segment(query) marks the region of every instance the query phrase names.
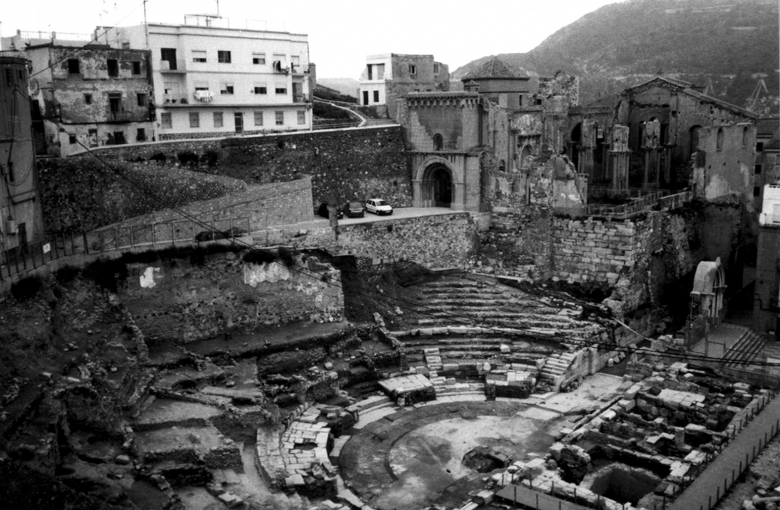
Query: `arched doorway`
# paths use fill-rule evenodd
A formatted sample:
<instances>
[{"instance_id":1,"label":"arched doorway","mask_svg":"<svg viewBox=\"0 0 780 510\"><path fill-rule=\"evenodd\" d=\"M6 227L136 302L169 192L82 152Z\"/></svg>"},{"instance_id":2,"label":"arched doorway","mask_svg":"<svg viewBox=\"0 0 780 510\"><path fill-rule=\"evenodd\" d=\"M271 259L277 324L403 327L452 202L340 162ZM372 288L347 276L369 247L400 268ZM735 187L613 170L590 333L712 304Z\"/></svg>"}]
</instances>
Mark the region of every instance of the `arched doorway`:
<instances>
[{"instance_id":1,"label":"arched doorway","mask_svg":"<svg viewBox=\"0 0 780 510\"><path fill-rule=\"evenodd\" d=\"M450 207L453 200L453 189L452 176L450 171L444 164L436 163L428 167L424 173L422 183L422 195L424 207Z\"/></svg>"}]
</instances>

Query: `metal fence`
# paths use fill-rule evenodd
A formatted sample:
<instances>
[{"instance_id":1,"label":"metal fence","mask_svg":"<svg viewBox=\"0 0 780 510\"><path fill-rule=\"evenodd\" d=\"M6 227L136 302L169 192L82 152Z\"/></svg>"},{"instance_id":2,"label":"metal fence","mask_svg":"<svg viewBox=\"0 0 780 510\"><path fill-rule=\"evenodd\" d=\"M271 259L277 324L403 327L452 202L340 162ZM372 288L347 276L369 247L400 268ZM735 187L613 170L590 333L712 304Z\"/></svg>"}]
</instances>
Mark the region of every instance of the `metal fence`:
<instances>
[{"instance_id":1,"label":"metal fence","mask_svg":"<svg viewBox=\"0 0 780 510\"><path fill-rule=\"evenodd\" d=\"M663 196L664 191L655 190L642 195L628 203L619 205L588 205L578 209L557 208L555 212L559 214L564 214L577 217L598 216L608 217L618 219L624 219L640 213L647 212L655 208L663 209L668 208L672 209L678 207L691 200L693 196L692 192L688 191L679 193L673 195Z\"/></svg>"},{"instance_id":2,"label":"metal fence","mask_svg":"<svg viewBox=\"0 0 780 510\"><path fill-rule=\"evenodd\" d=\"M9 250L0 253L0 281L45 265L63 257L75 255L94 255L117 250L128 250L140 248L154 249L177 245L235 239L251 233L251 221L249 217L243 217L205 222L198 222L191 220L180 220L169 222L98 229L94 231L53 236L46 240L29 244Z\"/></svg>"}]
</instances>

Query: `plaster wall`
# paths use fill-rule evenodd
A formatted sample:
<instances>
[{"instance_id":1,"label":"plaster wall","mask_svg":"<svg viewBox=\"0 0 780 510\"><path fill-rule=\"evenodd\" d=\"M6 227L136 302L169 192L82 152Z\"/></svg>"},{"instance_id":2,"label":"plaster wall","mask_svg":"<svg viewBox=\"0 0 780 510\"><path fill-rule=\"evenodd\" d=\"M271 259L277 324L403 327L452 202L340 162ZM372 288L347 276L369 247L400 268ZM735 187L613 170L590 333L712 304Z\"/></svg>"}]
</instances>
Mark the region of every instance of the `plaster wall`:
<instances>
[{"instance_id":1,"label":"plaster wall","mask_svg":"<svg viewBox=\"0 0 780 510\"><path fill-rule=\"evenodd\" d=\"M753 183L755 156L755 125L736 125L728 126L701 128L697 155L694 171L695 195L709 200L714 200L731 195L737 197L750 211L754 210Z\"/></svg>"}]
</instances>

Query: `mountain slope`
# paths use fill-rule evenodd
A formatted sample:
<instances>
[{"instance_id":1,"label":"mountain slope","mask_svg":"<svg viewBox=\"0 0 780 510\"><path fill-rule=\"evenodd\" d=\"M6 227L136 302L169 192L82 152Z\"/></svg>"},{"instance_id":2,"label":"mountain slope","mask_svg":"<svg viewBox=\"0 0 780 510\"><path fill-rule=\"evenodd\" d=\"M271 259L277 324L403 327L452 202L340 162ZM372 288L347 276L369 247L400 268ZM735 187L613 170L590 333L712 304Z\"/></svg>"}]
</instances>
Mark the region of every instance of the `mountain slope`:
<instances>
[{"instance_id":1,"label":"mountain slope","mask_svg":"<svg viewBox=\"0 0 780 510\"><path fill-rule=\"evenodd\" d=\"M553 34L530 52L499 55L505 61L542 75L551 75L559 69L581 76L581 102L586 102L601 93L612 93L661 73L703 85L711 81L715 95L742 106L757 84L757 79L763 76L771 96L778 97L778 67L780 40L778 22L778 2L774 0L632 0L602 7ZM470 63L453 72L453 79L459 79L491 57L487 56Z\"/></svg>"}]
</instances>

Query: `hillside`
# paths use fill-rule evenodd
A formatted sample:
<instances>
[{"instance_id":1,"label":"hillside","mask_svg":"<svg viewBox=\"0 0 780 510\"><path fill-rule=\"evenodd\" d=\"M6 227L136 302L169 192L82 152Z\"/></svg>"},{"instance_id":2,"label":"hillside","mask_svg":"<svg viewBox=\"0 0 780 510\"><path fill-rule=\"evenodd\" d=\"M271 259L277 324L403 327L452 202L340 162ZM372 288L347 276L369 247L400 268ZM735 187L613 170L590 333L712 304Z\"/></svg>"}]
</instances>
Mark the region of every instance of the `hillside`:
<instances>
[{"instance_id":1,"label":"hillside","mask_svg":"<svg viewBox=\"0 0 780 510\"><path fill-rule=\"evenodd\" d=\"M317 83L335 90L342 94L354 97L356 96L359 83L358 80L350 78L318 78Z\"/></svg>"},{"instance_id":2,"label":"hillside","mask_svg":"<svg viewBox=\"0 0 780 510\"><path fill-rule=\"evenodd\" d=\"M758 77L764 77L770 93L776 101L780 90L777 73L779 56L778 2L774 0L631 0L602 7L558 31L528 53L515 53L498 55L508 62L540 75L550 75L560 69L581 76L581 102L586 102L604 93L612 93L661 73L703 85L711 82L714 95L741 106L755 89ZM454 70L453 79L459 79L492 56L487 56Z\"/></svg>"}]
</instances>

